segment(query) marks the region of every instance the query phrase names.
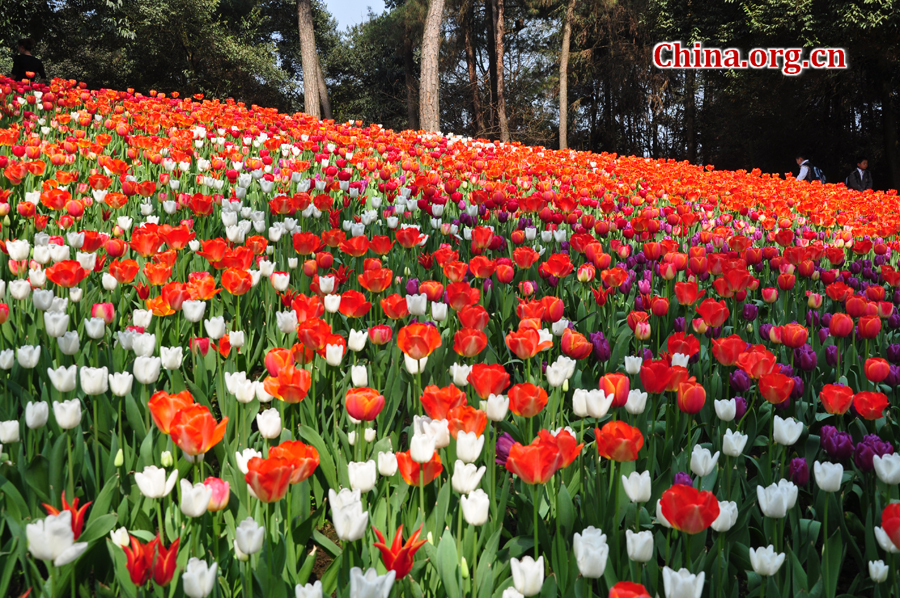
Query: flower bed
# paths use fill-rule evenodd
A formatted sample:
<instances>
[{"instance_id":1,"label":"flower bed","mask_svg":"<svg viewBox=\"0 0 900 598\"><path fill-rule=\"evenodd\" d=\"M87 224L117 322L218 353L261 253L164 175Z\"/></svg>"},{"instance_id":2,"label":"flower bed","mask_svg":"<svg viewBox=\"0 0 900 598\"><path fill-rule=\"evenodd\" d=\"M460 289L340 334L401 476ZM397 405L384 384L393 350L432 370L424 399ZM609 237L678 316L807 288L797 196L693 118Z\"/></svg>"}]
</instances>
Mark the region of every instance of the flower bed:
<instances>
[{"instance_id":1,"label":"flower bed","mask_svg":"<svg viewBox=\"0 0 900 598\"><path fill-rule=\"evenodd\" d=\"M0 314L0 595L61 596L475 596L773 596L900 595L895 553L900 545L900 455L895 454L899 344L898 201L895 193L858 193L836 186L631 157L550 150L308 118L228 101L99 90L56 79L49 87L0 80L0 205L3 253Z\"/></svg>"}]
</instances>

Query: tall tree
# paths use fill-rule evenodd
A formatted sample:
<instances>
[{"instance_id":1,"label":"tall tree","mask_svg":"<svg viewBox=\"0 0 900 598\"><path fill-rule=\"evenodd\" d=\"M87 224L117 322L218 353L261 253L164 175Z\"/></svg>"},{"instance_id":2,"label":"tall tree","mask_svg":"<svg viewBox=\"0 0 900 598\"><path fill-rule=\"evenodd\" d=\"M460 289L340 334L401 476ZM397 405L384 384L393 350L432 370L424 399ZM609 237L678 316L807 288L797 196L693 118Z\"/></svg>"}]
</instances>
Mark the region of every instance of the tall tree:
<instances>
[{"instance_id":1,"label":"tall tree","mask_svg":"<svg viewBox=\"0 0 900 598\"><path fill-rule=\"evenodd\" d=\"M475 6L473 0L464 0L460 13L460 25L463 29L467 71L471 97L471 108L472 116L470 125L476 137L483 137L485 129L478 84L477 59L475 44L474 19L474 12Z\"/></svg>"},{"instance_id":2,"label":"tall tree","mask_svg":"<svg viewBox=\"0 0 900 598\"><path fill-rule=\"evenodd\" d=\"M574 15L576 0L568 0L564 20L563 28L562 45L560 55L559 78L559 145L560 149L564 149L568 148L567 141L568 109L568 68L572 23Z\"/></svg>"},{"instance_id":3,"label":"tall tree","mask_svg":"<svg viewBox=\"0 0 900 598\"><path fill-rule=\"evenodd\" d=\"M321 117L320 105L321 99L319 88L319 65L316 50L312 10L310 0L298 0L298 31L300 39L304 90L304 107L306 113L317 118Z\"/></svg>"},{"instance_id":4,"label":"tall tree","mask_svg":"<svg viewBox=\"0 0 900 598\"><path fill-rule=\"evenodd\" d=\"M494 50L496 69L496 94L495 99L496 103L497 121L500 131L499 137L501 142L508 142L510 138L506 110L506 104L504 86L504 46L505 24L504 20L505 0L490 0L492 4L492 12L494 35Z\"/></svg>"},{"instance_id":5,"label":"tall tree","mask_svg":"<svg viewBox=\"0 0 900 598\"><path fill-rule=\"evenodd\" d=\"M440 76L439 67L441 32L443 16L444 0L430 0L424 28L421 55L420 92L419 96L420 110L420 127L427 131L440 131Z\"/></svg>"}]
</instances>

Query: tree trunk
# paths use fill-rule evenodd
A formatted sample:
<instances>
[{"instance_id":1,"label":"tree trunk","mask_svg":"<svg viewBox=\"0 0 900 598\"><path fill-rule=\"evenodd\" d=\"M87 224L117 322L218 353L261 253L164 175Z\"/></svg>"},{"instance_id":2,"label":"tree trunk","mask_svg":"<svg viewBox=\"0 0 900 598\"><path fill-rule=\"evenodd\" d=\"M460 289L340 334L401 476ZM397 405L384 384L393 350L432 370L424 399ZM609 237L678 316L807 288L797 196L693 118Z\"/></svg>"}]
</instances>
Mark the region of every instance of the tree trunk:
<instances>
[{"instance_id":1,"label":"tree trunk","mask_svg":"<svg viewBox=\"0 0 900 598\"><path fill-rule=\"evenodd\" d=\"M883 140L883 148L889 176L888 184L883 186L887 188L900 189L900 144L897 131L898 123L892 96L891 71L886 58L881 58L880 62L882 67L881 84L880 90Z\"/></svg>"},{"instance_id":2,"label":"tree trunk","mask_svg":"<svg viewBox=\"0 0 900 598\"><path fill-rule=\"evenodd\" d=\"M507 119L505 102L503 57L504 53L504 39L505 29L504 16L505 0L491 0L493 4L493 14L495 25L495 45L497 86L496 91L496 101L497 119L500 130L500 142L509 142L509 132Z\"/></svg>"},{"instance_id":3,"label":"tree trunk","mask_svg":"<svg viewBox=\"0 0 900 598\"><path fill-rule=\"evenodd\" d=\"M562 45L560 56L559 85L559 149L567 149L567 120L568 116L567 111L568 106L567 91L567 78L570 44L572 22L574 14L575 4L575 0L568 0L563 28Z\"/></svg>"},{"instance_id":4,"label":"tree trunk","mask_svg":"<svg viewBox=\"0 0 900 598\"><path fill-rule=\"evenodd\" d=\"M298 0L298 29L301 47L301 61L303 74L304 92L304 107L306 113L320 119L320 96L318 88L318 76L317 72L318 64L316 52L313 20L310 0Z\"/></svg>"},{"instance_id":5,"label":"tree trunk","mask_svg":"<svg viewBox=\"0 0 900 598\"><path fill-rule=\"evenodd\" d=\"M409 31L407 29L404 44L404 69L406 92L407 116L408 121L407 125L409 129L415 130L419 130L419 121L418 114L419 110L418 101L418 93L416 82L413 41Z\"/></svg>"},{"instance_id":6,"label":"tree trunk","mask_svg":"<svg viewBox=\"0 0 900 598\"><path fill-rule=\"evenodd\" d=\"M493 0L485 0L485 13L487 25L487 36L490 86L488 97L489 102L488 121L493 134L496 127L497 70L496 51L496 25L495 12L493 8Z\"/></svg>"},{"instance_id":7,"label":"tree trunk","mask_svg":"<svg viewBox=\"0 0 900 598\"><path fill-rule=\"evenodd\" d=\"M474 11L474 3L470 3L465 13L465 17L462 25L464 29L464 41L468 71L470 90L472 98L472 104L471 108L472 112L471 126L475 137L484 137L484 122L479 93L476 65L477 60L475 51L473 31Z\"/></svg>"},{"instance_id":8,"label":"tree trunk","mask_svg":"<svg viewBox=\"0 0 900 598\"><path fill-rule=\"evenodd\" d=\"M420 111L420 127L427 131L436 132L440 130L439 82L439 61L441 34L441 28L444 4L444 0L430 0L424 28L421 57L420 93L419 97Z\"/></svg>"},{"instance_id":9,"label":"tree trunk","mask_svg":"<svg viewBox=\"0 0 900 598\"><path fill-rule=\"evenodd\" d=\"M695 104L695 71L688 69L685 75L685 86L684 90L685 102L685 129L687 160L693 164L697 162L697 148L695 128L696 107Z\"/></svg>"},{"instance_id":10,"label":"tree trunk","mask_svg":"<svg viewBox=\"0 0 900 598\"><path fill-rule=\"evenodd\" d=\"M317 54L316 62L318 89L319 90L322 118L327 119L332 119L332 111L326 83L325 84L324 74Z\"/></svg>"}]
</instances>

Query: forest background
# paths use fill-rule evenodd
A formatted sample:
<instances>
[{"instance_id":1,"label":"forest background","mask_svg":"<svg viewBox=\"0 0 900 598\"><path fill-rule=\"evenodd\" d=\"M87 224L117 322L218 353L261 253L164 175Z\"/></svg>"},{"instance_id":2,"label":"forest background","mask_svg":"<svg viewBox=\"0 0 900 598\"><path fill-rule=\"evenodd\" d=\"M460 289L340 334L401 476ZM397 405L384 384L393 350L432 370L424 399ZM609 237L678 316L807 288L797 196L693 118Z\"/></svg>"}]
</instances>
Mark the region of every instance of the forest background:
<instances>
[{"instance_id":1,"label":"forest background","mask_svg":"<svg viewBox=\"0 0 900 598\"><path fill-rule=\"evenodd\" d=\"M900 144L898 130L900 75L900 1L877 0L386 0L383 13L370 12L365 22L343 30L319 0L0 0L0 72L9 73L18 37L32 36L49 75L82 81L92 88L153 90L236 100L289 112L304 111L340 121L359 120L395 129L425 129L526 144L682 160L724 168L783 173L797 169L793 158L806 147L831 182L843 181L861 153L867 156L877 189L900 188ZM848 50L847 70L808 70L793 78L775 70L660 70L651 64L654 44L671 40L747 50L757 47L839 47ZM305 85L304 72L317 74Z\"/></svg>"}]
</instances>

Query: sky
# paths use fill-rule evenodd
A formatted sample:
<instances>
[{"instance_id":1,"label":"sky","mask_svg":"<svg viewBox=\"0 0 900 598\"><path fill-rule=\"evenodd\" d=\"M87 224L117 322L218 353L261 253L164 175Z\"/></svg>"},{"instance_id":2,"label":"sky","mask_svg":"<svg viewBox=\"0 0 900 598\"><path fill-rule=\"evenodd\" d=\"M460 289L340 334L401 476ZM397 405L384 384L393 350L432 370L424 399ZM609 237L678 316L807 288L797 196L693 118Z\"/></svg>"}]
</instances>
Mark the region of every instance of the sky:
<instances>
[{"instance_id":1,"label":"sky","mask_svg":"<svg viewBox=\"0 0 900 598\"><path fill-rule=\"evenodd\" d=\"M325 0L325 4L338 23L339 29L343 30L358 23L365 21L369 6L377 14L381 13L384 9L384 4L383 0Z\"/></svg>"}]
</instances>

